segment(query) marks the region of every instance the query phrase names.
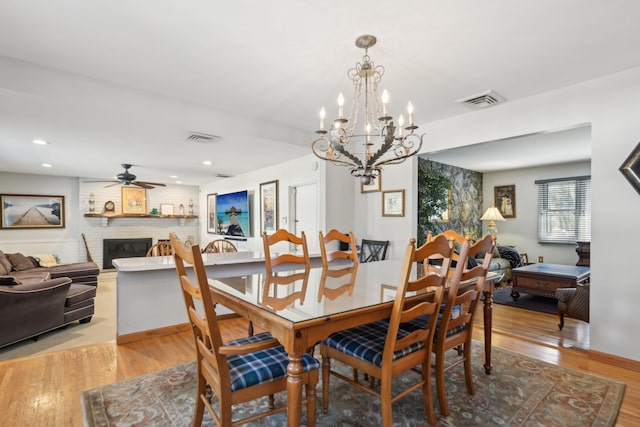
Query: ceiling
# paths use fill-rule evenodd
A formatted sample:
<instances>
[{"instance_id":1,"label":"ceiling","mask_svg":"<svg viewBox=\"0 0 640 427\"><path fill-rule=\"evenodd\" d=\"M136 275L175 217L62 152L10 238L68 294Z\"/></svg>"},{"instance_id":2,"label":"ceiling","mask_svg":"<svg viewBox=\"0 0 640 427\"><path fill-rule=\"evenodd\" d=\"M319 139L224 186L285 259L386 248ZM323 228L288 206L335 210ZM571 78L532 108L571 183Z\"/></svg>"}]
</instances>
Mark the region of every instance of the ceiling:
<instances>
[{"instance_id":1,"label":"ceiling","mask_svg":"<svg viewBox=\"0 0 640 427\"><path fill-rule=\"evenodd\" d=\"M191 0L180 1L97 0L0 1L0 171L108 179L122 171L120 163L131 163L139 180L197 185L218 179L217 174L234 175L308 154L321 106L334 116L336 95L343 91L349 104L352 86L345 72L361 60L362 52L353 43L360 34L373 34L379 39L368 55L386 70L381 86L390 92L390 112L397 115L410 99L415 106L416 123L424 123L472 111L455 101L493 88L508 102L640 66L640 3L635 0L584 1L578 0L540 0L533 2L457 0L452 2L413 0L392 5L387 1L367 0L309 2L276 0L270 2ZM186 139L194 131L220 136L218 142L203 144ZM31 142L36 137L51 142L41 147ZM54 167L43 169L42 162L51 163Z\"/></svg>"}]
</instances>

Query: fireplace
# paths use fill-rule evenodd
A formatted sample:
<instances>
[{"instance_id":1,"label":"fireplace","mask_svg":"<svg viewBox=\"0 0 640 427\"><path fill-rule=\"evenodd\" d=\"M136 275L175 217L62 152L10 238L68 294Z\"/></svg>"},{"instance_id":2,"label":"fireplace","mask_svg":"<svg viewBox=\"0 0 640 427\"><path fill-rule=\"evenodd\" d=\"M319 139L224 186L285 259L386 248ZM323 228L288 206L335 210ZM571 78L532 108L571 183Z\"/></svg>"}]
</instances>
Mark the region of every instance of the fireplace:
<instances>
[{"instance_id":1,"label":"fireplace","mask_svg":"<svg viewBox=\"0 0 640 427\"><path fill-rule=\"evenodd\" d=\"M152 238L133 238L131 239L103 239L103 269L113 269L112 260L118 258L144 257L152 244Z\"/></svg>"}]
</instances>

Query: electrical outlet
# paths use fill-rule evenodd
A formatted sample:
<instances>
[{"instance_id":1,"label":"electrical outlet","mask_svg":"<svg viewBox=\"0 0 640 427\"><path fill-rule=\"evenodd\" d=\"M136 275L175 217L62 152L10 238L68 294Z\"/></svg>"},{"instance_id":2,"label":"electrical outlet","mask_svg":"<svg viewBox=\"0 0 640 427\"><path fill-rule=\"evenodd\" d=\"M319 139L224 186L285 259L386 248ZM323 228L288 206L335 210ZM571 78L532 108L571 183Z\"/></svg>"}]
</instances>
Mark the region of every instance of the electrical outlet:
<instances>
[{"instance_id":1,"label":"electrical outlet","mask_svg":"<svg viewBox=\"0 0 640 427\"><path fill-rule=\"evenodd\" d=\"M539 256L538 259L538 263L542 263L544 262L543 257L544 256Z\"/></svg>"}]
</instances>

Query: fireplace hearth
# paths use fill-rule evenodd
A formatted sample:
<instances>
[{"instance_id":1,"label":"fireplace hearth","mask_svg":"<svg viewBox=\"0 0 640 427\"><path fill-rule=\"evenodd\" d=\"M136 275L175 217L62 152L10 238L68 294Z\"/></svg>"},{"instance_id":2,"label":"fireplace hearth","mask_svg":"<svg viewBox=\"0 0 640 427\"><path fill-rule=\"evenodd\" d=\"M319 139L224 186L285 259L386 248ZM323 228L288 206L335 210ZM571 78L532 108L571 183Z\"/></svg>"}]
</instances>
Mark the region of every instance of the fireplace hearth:
<instances>
[{"instance_id":1,"label":"fireplace hearth","mask_svg":"<svg viewBox=\"0 0 640 427\"><path fill-rule=\"evenodd\" d=\"M120 258L144 257L152 244L152 238L132 238L130 239L103 239L103 269L113 269L112 259Z\"/></svg>"}]
</instances>

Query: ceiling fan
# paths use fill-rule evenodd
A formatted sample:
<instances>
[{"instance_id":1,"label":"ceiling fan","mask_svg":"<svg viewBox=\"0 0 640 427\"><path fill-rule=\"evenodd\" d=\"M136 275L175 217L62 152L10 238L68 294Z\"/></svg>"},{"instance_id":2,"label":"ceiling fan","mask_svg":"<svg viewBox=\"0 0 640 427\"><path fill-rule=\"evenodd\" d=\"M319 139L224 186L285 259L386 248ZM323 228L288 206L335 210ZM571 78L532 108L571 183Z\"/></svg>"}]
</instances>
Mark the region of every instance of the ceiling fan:
<instances>
[{"instance_id":1,"label":"ceiling fan","mask_svg":"<svg viewBox=\"0 0 640 427\"><path fill-rule=\"evenodd\" d=\"M116 175L117 181L115 181L111 184L104 187L110 187L117 184L126 185L131 185L140 187L148 189L152 189L156 186L167 186L162 183L158 183L142 181L136 181L137 176L129 172L129 169L133 166L130 164L121 164L125 171ZM109 181L102 181L105 182L111 182ZM93 181L96 182L101 182L99 181Z\"/></svg>"}]
</instances>

